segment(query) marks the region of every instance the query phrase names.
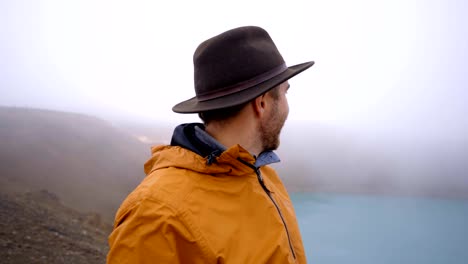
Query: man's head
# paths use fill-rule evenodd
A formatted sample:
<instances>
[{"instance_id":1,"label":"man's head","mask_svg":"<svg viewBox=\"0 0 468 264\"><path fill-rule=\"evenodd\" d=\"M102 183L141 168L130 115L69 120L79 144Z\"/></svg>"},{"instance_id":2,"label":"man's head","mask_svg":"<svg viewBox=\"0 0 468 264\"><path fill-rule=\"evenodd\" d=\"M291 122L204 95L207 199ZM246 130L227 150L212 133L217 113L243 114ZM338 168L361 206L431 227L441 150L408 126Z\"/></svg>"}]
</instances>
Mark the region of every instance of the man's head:
<instances>
[{"instance_id":1,"label":"man's head","mask_svg":"<svg viewBox=\"0 0 468 264\"><path fill-rule=\"evenodd\" d=\"M180 113L197 113L207 126L213 123L221 124L226 123L234 119L247 120L253 120L252 124L261 136L257 139L261 145L263 150L272 150L277 148L279 144L279 135L288 114L289 109L286 97L286 92L289 87L287 80L312 66L314 62L312 61L288 67L270 36L263 28L250 26L232 29L205 41L199 45L194 54L194 79L196 96L174 106L172 111Z\"/></svg>"}]
</instances>

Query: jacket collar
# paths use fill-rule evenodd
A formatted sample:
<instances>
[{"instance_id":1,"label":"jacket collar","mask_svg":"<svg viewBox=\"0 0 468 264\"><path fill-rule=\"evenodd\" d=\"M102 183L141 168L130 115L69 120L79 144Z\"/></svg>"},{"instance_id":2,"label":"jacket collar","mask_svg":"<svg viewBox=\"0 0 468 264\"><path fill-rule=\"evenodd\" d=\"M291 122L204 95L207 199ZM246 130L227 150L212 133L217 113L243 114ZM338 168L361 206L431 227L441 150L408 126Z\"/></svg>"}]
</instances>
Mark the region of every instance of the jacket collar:
<instances>
[{"instance_id":1,"label":"jacket collar","mask_svg":"<svg viewBox=\"0 0 468 264\"><path fill-rule=\"evenodd\" d=\"M207 159L207 164L214 163L221 154L227 150L227 148L206 132L203 124L199 123L191 123L187 124L182 124L176 127L171 141L171 146L179 146L190 150ZM280 160L276 153L272 151L265 151L260 153L258 157L252 155L255 160L253 165L257 168L273 163L280 162Z\"/></svg>"}]
</instances>

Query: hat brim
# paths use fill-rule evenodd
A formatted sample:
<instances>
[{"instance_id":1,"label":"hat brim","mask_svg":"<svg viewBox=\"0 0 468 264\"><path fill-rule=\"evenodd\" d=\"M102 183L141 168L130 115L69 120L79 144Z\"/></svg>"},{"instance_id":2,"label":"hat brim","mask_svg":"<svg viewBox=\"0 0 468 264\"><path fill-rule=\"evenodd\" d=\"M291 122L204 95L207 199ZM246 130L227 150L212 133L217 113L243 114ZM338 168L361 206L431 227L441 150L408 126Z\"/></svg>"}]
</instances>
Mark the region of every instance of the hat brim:
<instances>
[{"instance_id":1,"label":"hat brim","mask_svg":"<svg viewBox=\"0 0 468 264\"><path fill-rule=\"evenodd\" d=\"M296 75L309 68L314 64L314 61L308 62L288 67L288 69L280 74L264 82L245 90L236 93L213 99L204 101L199 101L197 96L179 103L172 108L173 111L177 113L196 113L226 108L242 104L247 102L259 96Z\"/></svg>"}]
</instances>

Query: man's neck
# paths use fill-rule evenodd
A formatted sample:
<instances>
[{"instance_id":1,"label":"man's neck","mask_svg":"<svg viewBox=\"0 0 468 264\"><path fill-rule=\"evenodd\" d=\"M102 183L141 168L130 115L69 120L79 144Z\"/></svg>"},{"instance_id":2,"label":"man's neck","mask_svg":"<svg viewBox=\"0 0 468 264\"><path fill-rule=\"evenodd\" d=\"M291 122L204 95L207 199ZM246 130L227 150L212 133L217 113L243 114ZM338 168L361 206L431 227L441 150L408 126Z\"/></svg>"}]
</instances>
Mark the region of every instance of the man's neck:
<instances>
[{"instance_id":1,"label":"man's neck","mask_svg":"<svg viewBox=\"0 0 468 264\"><path fill-rule=\"evenodd\" d=\"M205 131L213 137L219 142L223 145L229 148L234 145L238 144L244 148L252 154L258 156L262 151L261 147L259 143L257 129L254 122L240 122L240 120L230 120L230 122L212 122L206 125Z\"/></svg>"}]
</instances>

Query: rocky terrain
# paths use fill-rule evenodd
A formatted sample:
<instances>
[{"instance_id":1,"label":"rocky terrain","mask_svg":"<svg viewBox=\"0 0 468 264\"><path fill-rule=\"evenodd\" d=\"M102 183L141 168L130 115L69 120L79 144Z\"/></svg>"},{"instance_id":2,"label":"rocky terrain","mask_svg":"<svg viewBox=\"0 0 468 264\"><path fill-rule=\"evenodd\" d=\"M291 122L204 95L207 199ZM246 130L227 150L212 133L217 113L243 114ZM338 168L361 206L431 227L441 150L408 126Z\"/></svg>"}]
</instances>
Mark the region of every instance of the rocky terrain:
<instances>
[{"instance_id":1,"label":"rocky terrain","mask_svg":"<svg viewBox=\"0 0 468 264\"><path fill-rule=\"evenodd\" d=\"M75 263L80 264L105 263L107 251L107 237L111 229L111 224L102 221L101 215L93 213L84 214L64 206L56 195L45 190L13 195L0 195L0 262L5 264L30 263Z\"/></svg>"}]
</instances>

